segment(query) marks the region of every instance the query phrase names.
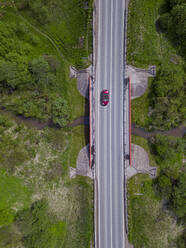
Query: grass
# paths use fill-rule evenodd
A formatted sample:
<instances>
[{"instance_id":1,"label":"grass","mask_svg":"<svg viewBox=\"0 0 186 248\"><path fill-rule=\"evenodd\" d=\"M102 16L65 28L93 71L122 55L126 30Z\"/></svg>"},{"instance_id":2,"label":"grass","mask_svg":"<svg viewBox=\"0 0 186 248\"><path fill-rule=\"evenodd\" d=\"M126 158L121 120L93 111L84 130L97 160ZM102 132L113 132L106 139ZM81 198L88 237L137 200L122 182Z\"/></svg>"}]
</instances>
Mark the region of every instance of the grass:
<instances>
[{"instance_id":1,"label":"grass","mask_svg":"<svg viewBox=\"0 0 186 248\"><path fill-rule=\"evenodd\" d=\"M25 39L25 40L29 40L29 34L32 34L38 37L39 40L38 41L33 50L33 47L30 52L27 54L28 60L33 59L31 58L36 57L47 52L49 54L56 54L56 50L55 48L49 40L45 36L40 33L35 29L34 30L34 26L28 24L30 23L25 19L23 19L12 10L14 9L1 9L0 12L2 13L1 20L6 23L17 23L18 26L21 22L22 23L24 24L25 32L24 37L21 37Z\"/></svg>"},{"instance_id":2,"label":"grass","mask_svg":"<svg viewBox=\"0 0 186 248\"><path fill-rule=\"evenodd\" d=\"M19 123L13 122L14 115L6 115L0 116L0 136L1 140L0 153L0 196L1 200L0 207L0 246L22 247L23 241L21 234L16 228L16 216L21 211L26 211L31 208L33 203L44 199L48 204L50 214L55 217L53 225L48 229L51 236L58 240L53 242L52 247L73 248L79 247L88 248L92 239L93 227L93 217L92 207L93 189L92 180L85 177L78 176L74 180L69 179L69 166L76 167L76 160L80 150L88 143L89 131L88 127L80 126L72 128L69 127L60 129L47 127L41 130L29 128ZM21 38L27 48L27 53L24 57L29 61L42 55L54 55L59 61L60 67L56 75L58 83L47 94L51 94L52 99L59 95L67 99L70 115L70 121L85 115L86 109L86 102L85 98L81 96L77 89L77 80L69 78L69 68L72 63L80 68L88 66L90 62L85 58L92 52L91 41L92 36L91 31L92 5L90 0L88 9L83 9L78 6L79 1L73 0L64 0L62 1L53 1L61 6L55 9L52 23L45 25L40 25L27 9L16 11L15 7L7 7L0 10L2 15L0 21L9 27L15 23L17 28L20 24L25 30L24 34L19 37L15 40L15 44L21 44ZM25 44L30 42L32 35L37 41L35 45L29 45ZM21 97L22 92L17 93ZM7 95L7 101L11 101ZM15 1L16 4L22 1ZM60 7L64 9L62 13ZM46 244L45 247L51 247ZM51 1L47 1L47 5ZM12 233L11 238L9 233Z\"/></svg>"},{"instance_id":3,"label":"grass","mask_svg":"<svg viewBox=\"0 0 186 248\"><path fill-rule=\"evenodd\" d=\"M150 148L148 144L148 140L147 140L144 138L139 136L133 135L132 136L132 143L135 144L139 145L139 146L143 147L148 154L151 167L152 166L157 166L155 159L150 150Z\"/></svg>"},{"instance_id":4,"label":"grass","mask_svg":"<svg viewBox=\"0 0 186 248\"><path fill-rule=\"evenodd\" d=\"M73 207L78 210L80 214L78 217L77 212L69 212L70 223L74 222L73 221L73 216L75 220L76 218L76 226L77 232L73 233L71 228L75 228L74 227L69 225L69 230L68 230L66 239L64 243L65 247L73 247L71 248L80 247L90 247L90 241L92 240L93 226L93 210L92 205L93 191L93 187L92 182L90 179L82 177L83 176L78 176L78 177L72 180L68 183L68 187L70 188L74 188L75 196L74 194L75 199L74 200L76 201ZM72 240L74 240L74 235L76 235L76 243ZM73 200L72 203L73 205Z\"/></svg>"},{"instance_id":5,"label":"grass","mask_svg":"<svg viewBox=\"0 0 186 248\"><path fill-rule=\"evenodd\" d=\"M131 105L132 113L131 115L132 119L132 123L134 123L138 126L143 126L141 127L149 128L149 119L148 115L149 111L149 105L150 101L149 96L151 85L152 80L151 77L148 81L148 87L146 91L142 96L137 98L133 100L132 99Z\"/></svg>"},{"instance_id":6,"label":"grass","mask_svg":"<svg viewBox=\"0 0 186 248\"><path fill-rule=\"evenodd\" d=\"M70 132L69 141L70 139L69 154L67 165L72 167L76 167L76 160L81 149L86 145L87 145L88 140L87 139L89 136L89 128L82 125L80 126L74 127ZM82 135L83 134L85 135Z\"/></svg>"},{"instance_id":7,"label":"grass","mask_svg":"<svg viewBox=\"0 0 186 248\"><path fill-rule=\"evenodd\" d=\"M178 58L176 51L171 44L162 33L157 32L156 22L160 15L159 12L161 7L165 1L165 0L150 1L146 0L131 0L129 4L128 27L127 40L128 38L127 45L127 63L138 67L147 68L148 66L153 64L157 65L162 62L169 62L171 58L175 57ZM180 63L182 60L180 57L179 59Z\"/></svg>"},{"instance_id":8,"label":"grass","mask_svg":"<svg viewBox=\"0 0 186 248\"><path fill-rule=\"evenodd\" d=\"M83 125L82 125L72 128L57 129L53 130L48 128L43 132L44 142L44 143L47 141L53 149L57 151L62 153L62 162L65 166L65 168L72 167L76 167L76 162L78 155L80 151L84 146L88 144L89 132L89 128Z\"/></svg>"},{"instance_id":9,"label":"grass","mask_svg":"<svg viewBox=\"0 0 186 248\"><path fill-rule=\"evenodd\" d=\"M0 222L4 229L4 224L9 225L14 222L14 218L17 212L28 207L37 200L46 199L49 204L49 211L55 215L58 221L63 222L65 226L64 232L61 243L63 248L74 247L89 247L92 236L92 199L93 195L92 190L92 181L83 177L78 177L70 181L68 173L69 171L69 166L75 167L76 163L76 159L80 150L86 143L84 136L85 131L83 126L79 126L72 129L68 128L64 129L56 129L46 128L42 130L34 130L24 127L23 123L20 125L10 121L8 117L3 117L6 119L1 119L1 123L4 127L1 131L1 135L8 136L10 141L14 140L15 144L19 143L20 152L24 154L25 151L32 152L34 156L29 156L20 161L18 157L14 156L14 162L7 157L9 164L15 163L14 170L9 171L2 168L0 176L0 194L1 200L0 207L1 215ZM11 152L11 147L2 142L2 146L4 154ZM51 231L58 233L58 227L54 226ZM17 161L20 162L19 166Z\"/></svg>"},{"instance_id":10,"label":"grass","mask_svg":"<svg viewBox=\"0 0 186 248\"><path fill-rule=\"evenodd\" d=\"M18 7L18 13L28 20L31 24L38 27L41 31L50 36L50 37L61 51L66 60L67 60L78 68L86 67L90 63L87 58L90 52L92 52L92 48L90 40L92 39L92 35L90 35L92 31L91 27L92 13L92 7L93 3L92 0L87 1L88 5L86 9L85 5L85 1L73 0L69 0L56 1L52 1L45 2L45 8L48 9L48 13L49 23L42 24L38 19L38 15L34 16L34 13L30 10L32 9L27 7L25 8L20 7L19 1L16 2L16 6ZM41 1L37 0L36 2L38 3ZM84 56L87 59L83 59Z\"/></svg>"},{"instance_id":11,"label":"grass","mask_svg":"<svg viewBox=\"0 0 186 248\"><path fill-rule=\"evenodd\" d=\"M4 173L1 172L0 177L0 200L1 198L0 205L0 226L9 224L13 221L16 211L29 206L30 202L30 200L31 192L24 186L23 181L13 176L9 176Z\"/></svg>"},{"instance_id":12,"label":"grass","mask_svg":"<svg viewBox=\"0 0 186 248\"><path fill-rule=\"evenodd\" d=\"M157 196L153 186L153 180L146 175L137 175L129 180L128 185L128 201L129 205L128 209L129 229L129 233L128 237L130 242L134 245L135 248L153 248L162 247L167 248L172 246L175 242L175 241L182 231L182 227L178 225L170 213L162 210L162 205L159 197Z\"/></svg>"},{"instance_id":13,"label":"grass","mask_svg":"<svg viewBox=\"0 0 186 248\"><path fill-rule=\"evenodd\" d=\"M151 179L148 175L138 174L130 179L127 184L128 190L128 212L129 234L128 233L129 242L133 244L135 248L153 248L162 247L167 248L173 246L179 236L183 232L183 227L177 223L171 212L166 209L162 200L158 194L155 186L154 179ZM147 152L149 156L151 166L157 166L154 156L150 153L150 148L147 141L143 138L136 136L132 136L132 142L143 147Z\"/></svg>"},{"instance_id":14,"label":"grass","mask_svg":"<svg viewBox=\"0 0 186 248\"><path fill-rule=\"evenodd\" d=\"M133 177L129 180L127 185L128 189L128 210L129 232L128 239L136 248L149 248L166 247L164 248L174 247L178 237L183 233L183 228L177 221L171 210L167 200L163 199L157 189L157 182L167 162L167 170L171 170L167 173L173 177L177 175L176 168L179 170L178 161L181 161L181 150L183 153L181 140L176 140L180 143L175 146L175 138L160 136L154 137L151 143L147 140L141 137L132 135L132 143L139 145L145 149L148 154L151 166L156 166L158 170L158 176L156 179L152 179L147 175L139 174ZM158 159L157 150L165 158L164 161L159 157L159 161ZM157 149L158 150L152 149L156 143ZM156 140L159 139L159 142Z\"/></svg>"},{"instance_id":15,"label":"grass","mask_svg":"<svg viewBox=\"0 0 186 248\"><path fill-rule=\"evenodd\" d=\"M176 49L172 46L171 42L167 39L163 33L157 32L156 22L160 15L160 9L166 0L148 1L150 0L130 0L129 5L128 23L127 36L127 64L129 64L141 68L148 68L149 65L156 65L158 70L160 64L166 64L168 65L174 61L182 66L184 62L182 58L177 54ZM138 125L143 127L148 128L150 119L148 116L149 110L150 96L150 92L152 79L150 79L148 84L148 88L144 95L136 99L132 100L132 121Z\"/></svg>"},{"instance_id":16,"label":"grass","mask_svg":"<svg viewBox=\"0 0 186 248\"><path fill-rule=\"evenodd\" d=\"M77 88L77 79L71 78L73 79L68 80L66 84L65 83L66 91L66 97L68 100L69 105L71 114L71 120L75 120L77 118L85 115L85 106L86 102L85 98L81 95L80 94ZM68 63L66 63L64 67L65 69L65 74L66 78L69 78L69 70L70 64Z\"/></svg>"},{"instance_id":17,"label":"grass","mask_svg":"<svg viewBox=\"0 0 186 248\"><path fill-rule=\"evenodd\" d=\"M71 121L79 117L84 115L85 111L85 100L83 96L81 96L77 88L77 79L69 79L69 73L70 63L58 54L55 47L51 43L48 39L36 30L35 31L34 26L30 25L28 19L21 19L20 16L15 14L12 10L7 10L5 13L3 9L4 14L3 19L4 23L11 23L24 24L25 30L24 40L29 40L29 36L28 38L26 33L35 35L38 39L37 45L31 46L28 54L26 59L31 60L42 54L54 54L59 61L60 65L57 75L57 79L60 83L57 87L53 93L57 93L61 95L68 101L68 105L70 114L70 119ZM6 101L10 103L13 99L12 96L9 100L8 96ZM45 115L45 120L47 117Z\"/></svg>"}]
</instances>

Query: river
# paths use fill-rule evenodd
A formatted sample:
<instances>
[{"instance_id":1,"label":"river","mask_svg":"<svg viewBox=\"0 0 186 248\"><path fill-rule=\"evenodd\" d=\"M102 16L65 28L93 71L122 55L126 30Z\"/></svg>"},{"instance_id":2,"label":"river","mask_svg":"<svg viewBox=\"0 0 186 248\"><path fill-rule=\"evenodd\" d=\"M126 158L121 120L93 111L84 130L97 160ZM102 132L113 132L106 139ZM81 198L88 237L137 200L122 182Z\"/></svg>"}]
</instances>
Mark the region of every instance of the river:
<instances>
[{"instance_id":1,"label":"river","mask_svg":"<svg viewBox=\"0 0 186 248\"><path fill-rule=\"evenodd\" d=\"M8 116L12 119L17 123L19 124L22 123L31 128L42 129L46 127L55 127L57 128L50 120L43 122L33 118L27 118L20 115L16 115L16 114L10 111L4 110L6 109L1 109L0 111L0 115L1 114ZM137 127L133 122L132 127L132 134L146 138L148 138L157 134L166 135L168 136L183 137L185 133L186 135L186 126L183 124L176 128L166 131L161 131L157 130L155 131L149 132L144 129L140 127ZM67 126L72 127L74 127L80 125L89 125L89 117L87 116L83 116L76 119L71 123Z\"/></svg>"}]
</instances>

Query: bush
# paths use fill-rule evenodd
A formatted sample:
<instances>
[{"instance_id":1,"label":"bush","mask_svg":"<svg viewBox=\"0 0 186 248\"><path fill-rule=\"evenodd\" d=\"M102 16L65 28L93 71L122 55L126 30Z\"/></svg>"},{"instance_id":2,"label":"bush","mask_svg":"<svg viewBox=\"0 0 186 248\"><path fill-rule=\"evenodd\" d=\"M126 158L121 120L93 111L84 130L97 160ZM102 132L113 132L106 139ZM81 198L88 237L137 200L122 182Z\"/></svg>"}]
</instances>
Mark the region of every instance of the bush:
<instances>
[{"instance_id":1,"label":"bush","mask_svg":"<svg viewBox=\"0 0 186 248\"><path fill-rule=\"evenodd\" d=\"M69 110L66 100L62 99L64 98L58 97L54 103L53 102L52 109L52 118L53 122L61 127L62 127L66 126L69 120Z\"/></svg>"},{"instance_id":2,"label":"bush","mask_svg":"<svg viewBox=\"0 0 186 248\"><path fill-rule=\"evenodd\" d=\"M175 247L184 247L185 241L185 233L182 229L186 219L185 203L186 191L186 175L182 172L184 172L183 162L182 162L184 151L184 141L179 138L158 135L149 139L149 145L153 156L159 166L157 179L152 180L146 175L138 175L130 179L128 183L129 203L128 211L129 221L129 241L137 248L143 248L141 247L151 248L164 247L162 248Z\"/></svg>"},{"instance_id":3,"label":"bush","mask_svg":"<svg viewBox=\"0 0 186 248\"><path fill-rule=\"evenodd\" d=\"M163 13L160 17L158 21L160 27L162 31L166 31L168 37L178 49L178 50L183 57L186 58L186 4L184 0L170 0L168 3L169 7L166 13Z\"/></svg>"},{"instance_id":4,"label":"bush","mask_svg":"<svg viewBox=\"0 0 186 248\"><path fill-rule=\"evenodd\" d=\"M167 211L162 211L161 203L159 198L154 190L152 180L143 175L138 175L130 179L128 187L129 199L129 207L128 211L129 219L129 241L133 244L135 248L155 248L160 247L167 248L174 244L181 231L181 227L176 224L176 222Z\"/></svg>"},{"instance_id":5,"label":"bush","mask_svg":"<svg viewBox=\"0 0 186 248\"><path fill-rule=\"evenodd\" d=\"M11 127L13 124L8 117L0 114L0 126L7 128Z\"/></svg>"},{"instance_id":6,"label":"bush","mask_svg":"<svg viewBox=\"0 0 186 248\"><path fill-rule=\"evenodd\" d=\"M46 200L45 199L41 199L41 200L34 202L29 209L24 210L19 212L16 217L15 220L15 224L19 229L22 235L22 241L24 246L28 248L54 248L61 247L61 243L60 240L62 240L64 231L65 231L65 226L63 222L57 222L55 216L52 216L48 209L48 204Z\"/></svg>"},{"instance_id":7,"label":"bush","mask_svg":"<svg viewBox=\"0 0 186 248\"><path fill-rule=\"evenodd\" d=\"M151 148L152 151L155 156L157 163L163 167L164 166L165 167L170 165L171 162L172 164L173 165L178 163L180 167L182 165L182 161L184 149L184 144L182 140L182 139L174 137L168 136L156 135L156 136L151 138L149 141Z\"/></svg>"},{"instance_id":8,"label":"bush","mask_svg":"<svg viewBox=\"0 0 186 248\"><path fill-rule=\"evenodd\" d=\"M178 217L178 218L183 219L184 223L186 220L186 210L185 206L186 192L186 174L184 173L180 173L180 174L172 193L172 201L171 199L172 207L173 211L175 212Z\"/></svg>"},{"instance_id":9,"label":"bush","mask_svg":"<svg viewBox=\"0 0 186 248\"><path fill-rule=\"evenodd\" d=\"M36 81L42 80L49 71L49 66L47 62L44 58L43 56L38 57L40 58L36 58L32 60L29 64L29 69Z\"/></svg>"},{"instance_id":10,"label":"bush","mask_svg":"<svg viewBox=\"0 0 186 248\"><path fill-rule=\"evenodd\" d=\"M164 32L168 30L170 27L172 23L171 15L168 13L166 13L162 15L161 16L158 20L157 23L162 31L164 31Z\"/></svg>"},{"instance_id":11,"label":"bush","mask_svg":"<svg viewBox=\"0 0 186 248\"><path fill-rule=\"evenodd\" d=\"M186 189L186 176L183 172L184 168L183 167L184 143L183 139L158 135L154 138L150 138L150 143L152 151L155 156L157 163L160 167L160 171L159 175L155 181L155 185L156 185L161 197L166 198L169 204L169 206L174 212L179 219L186 219L186 211L184 205L184 201Z\"/></svg>"},{"instance_id":12,"label":"bush","mask_svg":"<svg viewBox=\"0 0 186 248\"><path fill-rule=\"evenodd\" d=\"M13 226L9 225L8 226L4 226L0 228L0 247L7 248L18 247L20 240L20 234L17 232L16 231Z\"/></svg>"},{"instance_id":13,"label":"bush","mask_svg":"<svg viewBox=\"0 0 186 248\"><path fill-rule=\"evenodd\" d=\"M161 129L159 130L167 129L167 130L176 126L183 122L186 118L186 103L184 98L185 84L185 74L181 66L173 65L168 65L164 64L160 66L157 75L154 79L152 83L151 94L151 101L150 106L151 104L152 111L150 116L152 125L155 129Z\"/></svg>"},{"instance_id":14,"label":"bush","mask_svg":"<svg viewBox=\"0 0 186 248\"><path fill-rule=\"evenodd\" d=\"M1 140L0 145L0 169L4 169L9 175L13 175L17 167L21 167L25 161L34 157L35 153L35 151L33 147L31 146L27 147L24 143L24 139L23 141L19 136L15 138L10 135L12 134L6 134L5 132L1 135L0 136Z\"/></svg>"}]
</instances>

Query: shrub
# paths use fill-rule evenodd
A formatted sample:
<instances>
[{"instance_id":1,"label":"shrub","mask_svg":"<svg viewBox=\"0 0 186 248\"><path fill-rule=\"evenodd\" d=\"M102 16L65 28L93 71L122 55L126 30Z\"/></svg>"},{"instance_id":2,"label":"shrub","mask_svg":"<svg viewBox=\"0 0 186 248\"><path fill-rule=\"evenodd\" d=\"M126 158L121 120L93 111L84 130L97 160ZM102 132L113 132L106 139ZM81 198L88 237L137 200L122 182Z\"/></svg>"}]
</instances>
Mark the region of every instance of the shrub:
<instances>
[{"instance_id":1,"label":"shrub","mask_svg":"<svg viewBox=\"0 0 186 248\"><path fill-rule=\"evenodd\" d=\"M52 118L53 122L61 127L62 127L66 126L69 120L69 109L67 103L68 102L64 99L60 97L58 97L52 106Z\"/></svg>"},{"instance_id":2,"label":"shrub","mask_svg":"<svg viewBox=\"0 0 186 248\"><path fill-rule=\"evenodd\" d=\"M175 65L168 65L164 64L160 66L157 75L154 79L152 83L151 94L151 108L152 106L151 120L153 127L157 129L169 129L176 126L184 121L186 117L186 103L184 98L185 84L185 75L183 70L181 66Z\"/></svg>"},{"instance_id":3,"label":"shrub","mask_svg":"<svg viewBox=\"0 0 186 248\"><path fill-rule=\"evenodd\" d=\"M20 232L21 232L23 245L28 248L54 248L61 247L61 243L60 240L62 240L62 236L64 232L65 226L63 222L57 222L56 218L49 212L48 205L47 201L45 199L41 199L41 200L34 202L29 209L24 210L19 212L16 217L15 221L15 225L19 228Z\"/></svg>"}]
</instances>

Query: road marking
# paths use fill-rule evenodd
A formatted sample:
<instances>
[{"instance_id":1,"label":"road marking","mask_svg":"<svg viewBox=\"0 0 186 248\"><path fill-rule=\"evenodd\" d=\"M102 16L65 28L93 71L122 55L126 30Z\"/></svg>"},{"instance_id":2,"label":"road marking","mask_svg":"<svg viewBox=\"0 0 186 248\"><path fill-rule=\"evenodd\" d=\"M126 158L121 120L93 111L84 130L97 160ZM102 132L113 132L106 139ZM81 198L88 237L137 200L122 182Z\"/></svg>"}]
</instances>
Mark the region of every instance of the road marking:
<instances>
[{"instance_id":1,"label":"road marking","mask_svg":"<svg viewBox=\"0 0 186 248\"><path fill-rule=\"evenodd\" d=\"M98 178L98 216L98 229L97 244L96 248L120 248L124 246L124 221L123 180L123 154L119 152L123 147L123 109L120 114L118 107L118 103L121 104L120 108L123 108L123 103L119 103L123 98L123 93L121 90L123 86L123 53L123 46L117 38L123 37L123 25L124 23L122 10L124 3L122 0L110 0L109 1L99 0L99 22L98 39L102 42L98 44L98 60L96 74L96 121L96 159L96 171ZM105 88L109 87L110 95L110 101L108 106L104 107L100 107L100 89L103 85ZM100 140L104 137L104 141ZM101 72L101 67L104 70Z\"/></svg>"},{"instance_id":2,"label":"road marking","mask_svg":"<svg viewBox=\"0 0 186 248\"><path fill-rule=\"evenodd\" d=\"M112 151L112 145L111 141L112 133L112 127L111 129L112 123L112 107L111 109L112 103L112 83L111 81L110 88L110 138L110 151ZM112 35L113 25L113 17L112 13L114 8L113 7L114 2L112 1L110 17L111 15L111 33L110 31L111 38L110 36L111 42L111 53L110 51L111 56L110 61L112 61L113 53L113 39ZM113 185L112 184L112 162L111 164L112 158L112 152L110 152L110 164L109 168L110 172L110 189L111 195L110 193L111 197L113 193L112 190ZM112 68L112 63L110 63L110 80L112 80L112 73L113 75ZM110 212L112 213L112 200L110 196ZM111 225L112 228L113 224L112 215L111 215L110 219ZM112 246L113 240L113 236L111 231L111 248Z\"/></svg>"}]
</instances>

